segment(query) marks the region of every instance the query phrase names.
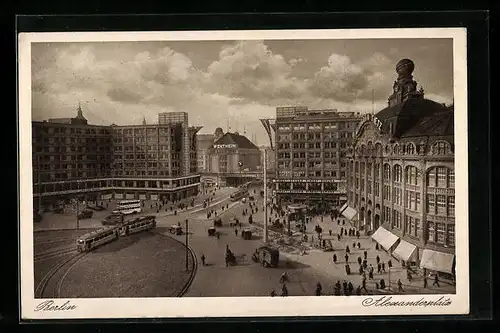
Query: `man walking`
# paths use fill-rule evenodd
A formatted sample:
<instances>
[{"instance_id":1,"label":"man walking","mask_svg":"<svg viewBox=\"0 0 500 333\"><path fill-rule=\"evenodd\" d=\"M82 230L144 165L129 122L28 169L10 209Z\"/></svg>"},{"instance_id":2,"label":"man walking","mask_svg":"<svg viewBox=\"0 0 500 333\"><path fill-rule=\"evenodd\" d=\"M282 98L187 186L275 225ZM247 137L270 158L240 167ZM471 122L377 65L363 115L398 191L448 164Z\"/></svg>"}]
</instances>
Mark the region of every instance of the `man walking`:
<instances>
[{"instance_id":1,"label":"man walking","mask_svg":"<svg viewBox=\"0 0 500 333\"><path fill-rule=\"evenodd\" d=\"M399 278L397 282L398 288L398 292L402 292L400 293L404 292L402 285L402 283L400 279Z\"/></svg>"},{"instance_id":2,"label":"man walking","mask_svg":"<svg viewBox=\"0 0 500 333\"><path fill-rule=\"evenodd\" d=\"M345 259L347 265L349 257L349 256L346 252Z\"/></svg>"},{"instance_id":3,"label":"man walking","mask_svg":"<svg viewBox=\"0 0 500 333\"><path fill-rule=\"evenodd\" d=\"M434 278L433 286L435 286L440 287L439 282L438 276L436 272L436 274Z\"/></svg>"}]
</instances>

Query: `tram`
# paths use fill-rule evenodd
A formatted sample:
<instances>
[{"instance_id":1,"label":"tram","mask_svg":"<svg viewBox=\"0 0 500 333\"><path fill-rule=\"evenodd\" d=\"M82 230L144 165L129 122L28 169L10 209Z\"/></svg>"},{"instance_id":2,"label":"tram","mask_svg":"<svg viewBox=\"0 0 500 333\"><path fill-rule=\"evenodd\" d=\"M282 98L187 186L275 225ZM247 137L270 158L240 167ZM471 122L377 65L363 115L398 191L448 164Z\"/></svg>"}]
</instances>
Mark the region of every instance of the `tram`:
<instances>
[{"instance_id":1,"label":"tram","mask_svg":"<svg viewBox=\"0 0 500 333\"><path fill-rule=\"evenodd\" d=\"M113 227L107 227L91 232L87 234L83 235L77 239L77 252L88 252L104 244L109 243L118 239L119 238L119 234L117 229Z\"/></svg>"},{"instance_id":2,"label":"tram","mask_svg":"<svg viewBox=\"0 0 500 333\"><path fill-rule=\"evenodd\" d=\"M155 216L151 215L149 216L145 216L130 220L124 223L118 228L120 235L128 235L136 233L147 230L150 230L156 227L156 221Z\"/></svg>"},{"instance_id":3,"label":"tram","mask_svg":"<svg viewBox=\"0 0 500 333\"><path fill-rule=\"evenodd\" d=\"M245 198L248 194L248 190L245 188L241 189L240 189L236 192L230 195L230 197L231 201L235 202L240 200L241 199Z\"/></svg>"}]
</instances>

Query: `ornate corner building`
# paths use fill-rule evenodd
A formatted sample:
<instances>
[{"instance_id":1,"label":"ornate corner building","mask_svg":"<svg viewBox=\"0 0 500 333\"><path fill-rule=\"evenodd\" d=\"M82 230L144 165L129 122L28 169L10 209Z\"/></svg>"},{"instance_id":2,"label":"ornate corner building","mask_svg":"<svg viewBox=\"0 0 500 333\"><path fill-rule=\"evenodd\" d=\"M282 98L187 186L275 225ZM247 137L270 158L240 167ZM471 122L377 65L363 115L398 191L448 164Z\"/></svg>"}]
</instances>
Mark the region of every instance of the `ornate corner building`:
<instances>
[{"instance_id":1,"label":"ornate corner building","mask_svg":"<svg viewBox=\"0 0 500 333\"><path fill-rule=\"evenodd\" d=\"M414 63L408 59L403 59L395 66L398 77L394 83L392 95L388 98L388 106L374 115L366 115L360 124L348 153L349 163L347 178L348 201L340 211L349 213L344 215L361 230L363 230L397 259L424 268L453 276L455 263L454 257L455 249L455 209L454 140L454 107L438 103L424 98L423 88L417 89L417 84L413 79Z\"/></svg>"}]
</instances>

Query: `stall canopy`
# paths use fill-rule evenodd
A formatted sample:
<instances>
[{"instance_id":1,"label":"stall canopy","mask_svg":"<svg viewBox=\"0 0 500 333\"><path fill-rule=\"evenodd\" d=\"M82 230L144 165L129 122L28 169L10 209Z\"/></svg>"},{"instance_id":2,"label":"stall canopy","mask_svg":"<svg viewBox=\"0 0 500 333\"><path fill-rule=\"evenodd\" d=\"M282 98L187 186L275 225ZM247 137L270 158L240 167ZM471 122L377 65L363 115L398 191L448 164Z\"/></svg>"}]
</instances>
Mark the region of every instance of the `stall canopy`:
<instances>
[{"instance_id":1,"label":"stall canopy","mask_svg":"<svg viewBox=\"0 0 500 333\"><path fill-rule=\"evenodd\" d=\"M417 248L416 246L412 244L401 239L400 242L396 248L392 253L395 257L405 261L409 261L410 258L414 255Z\"/></svg>"},{"instance_id":2,"label":"stall canopy","mask_svg":"<svg viewBox=\"0 0 500 333\"><path fill-rule=\"evenodd\" d=\"M351 207L347 207L341 214L345 217L350 221L351 220L357 215L357 211L353 208Z\"/></svg>"},{"instance_id":3,"label":"stall canopy","mask_svg":"<svg viewBox=\"0 0 500 333\"><path fill-rule=\"evenodd\" d=\"M398 238L397 236L382 227L379 227L371 237L378 243L386 250L389 251L390 248L397 242Z\"/></svg>"},{"instance_id":4,"label":"stall canopy","mask_svg":"<svg viewBox=\"0 0 500 333\"><path fill-rule=\"evenodd\" d=\"M425 268L431 270L452 274L453 263L454 259L454 255L452 254L437 251L426 249L424 249L421 260L420 265L421 268Z\"/></svg>"},{"instance_id":5,"label":"stall canopy","mask_svg":"<svg viewBox=\"0 0 500 333\"><path fill-rule=\"evenodd\" d=\"M340 213L342 213L348 206L347 202L346 204L345 202L344 204L340 209Z\"/></svg>"}]
</instances>

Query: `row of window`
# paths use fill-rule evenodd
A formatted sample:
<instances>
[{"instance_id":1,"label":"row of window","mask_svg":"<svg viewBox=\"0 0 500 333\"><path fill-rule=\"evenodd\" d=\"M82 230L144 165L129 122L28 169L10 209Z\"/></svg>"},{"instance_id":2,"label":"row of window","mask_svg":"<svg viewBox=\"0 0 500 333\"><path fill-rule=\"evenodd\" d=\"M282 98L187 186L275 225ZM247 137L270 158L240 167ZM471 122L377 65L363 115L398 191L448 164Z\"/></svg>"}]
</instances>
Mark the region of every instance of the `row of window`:
<instances>
[{"instance_id":1,"label":"row of window","mask_svg":"<svg viewBox=\"0 0 500 333\"><path fill-rule=\"evenodd\" d=\"M455 196L438 195L432 194L427 194L426 199L426 213L433 215L450 216L454 216L455 206Z\"/></svg>"},{"instance_id":2,"label":"row of window","mask_svg":"<svg viewBox=\"0 0 500 333\"><path fill-rule=\"evenodd\" d=\"M322 190L322 188L326 191L334 191L338 189L337 184L333 183L325 183L321 184L315 183L278 183L277 187L279 191L280 190L293 190L291 189L300 190Z\"/></svg>"},{"instance_id":3,"label":"row of window","mask_svg":"<svg viewBox=\"0 0 500 333\"><path fill-rule=\"evenodd\" d=\"M392 148L390 145L386 145L384 150L385 154L401 154L408 155L421 154L425 152L426 145L423 143L419 144L418 146L413 143L408 143L404 144L395 144ZM379 143L373 145L370 143L367 145L361 145L356 148L356 154L364 156L380 156L382 153L382 145ZM452 150L451 145L445 141L436 141L431 147L429 152L433 155L452 155Z\"/></svg>"},{"instance_id":4,"label":"row of window","mask_svg":"<svg viewBox=\"0 0 500 333\"><path fill-rule=\"evenodd\" d=\"M34 133L39 132L46 134L85 134L90 135L88 134L101 135L109 135L110 133L109 129L99 128L87 128L89 129L70 127L34 127Z\"/></svg>"}]
</instances>

